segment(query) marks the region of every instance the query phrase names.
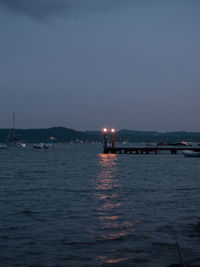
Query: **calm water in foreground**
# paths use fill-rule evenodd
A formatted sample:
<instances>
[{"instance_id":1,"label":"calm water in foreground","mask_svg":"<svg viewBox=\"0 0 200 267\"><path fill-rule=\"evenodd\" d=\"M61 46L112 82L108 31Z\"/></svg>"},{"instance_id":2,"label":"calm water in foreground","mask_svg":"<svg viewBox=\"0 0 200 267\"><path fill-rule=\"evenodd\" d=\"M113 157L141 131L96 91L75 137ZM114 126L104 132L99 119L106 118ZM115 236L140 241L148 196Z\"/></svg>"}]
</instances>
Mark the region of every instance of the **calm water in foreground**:
<instances>
[{"instance_id":1,"label":"calm water in foreground","mask_svg":"<svg viewBox=\"0 0 200 267\"><path fill-rule=\"evenodd\" d=\"M59 144L54 149L44 150L37 150L30 147L23 149L10 149L0 152L0 266L148 266L166 266L170 264L179 262L179 251L182 256L184 263L200 266L200 158L185 158L182 154L174 155L167 154L149 155L102 155L102 145L75 145ZM180 252L175 243L179 242Z\"/></svg>"}]
</instances>

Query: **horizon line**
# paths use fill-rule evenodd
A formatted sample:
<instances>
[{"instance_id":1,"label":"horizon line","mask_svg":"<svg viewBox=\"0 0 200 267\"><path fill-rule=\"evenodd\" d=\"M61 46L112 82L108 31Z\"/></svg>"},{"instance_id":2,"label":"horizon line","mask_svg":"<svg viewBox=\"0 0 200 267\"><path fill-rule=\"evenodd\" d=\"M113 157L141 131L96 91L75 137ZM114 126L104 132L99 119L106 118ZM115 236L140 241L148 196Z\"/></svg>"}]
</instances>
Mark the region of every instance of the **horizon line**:
<instances>
[{"instance_id":1,"label":"horizon line","mask_svg":"<svg viewBox=\"0 0 200 267\"><path fill-rule=\"evenodd\" d=\"M170 130L166 131L152 130L135 130L124 128L122 128L118 130L114 130L117 132L122 131L142 132L152 132L164 134L165 133L196 133L200 133L200 130ZM69 128L65 126L50 126L52 127L47 127L41 128L43 127L34 128L15 128L15 130L45 130L55 128L64 128L66 129L75 131L80 132L102 132L103 126L101 129L97 130L78 130L73 128ZM0 128L0 130L7 130L14 129L11 127L7 127L9 128Z\"/></svg>"}]
</instances>

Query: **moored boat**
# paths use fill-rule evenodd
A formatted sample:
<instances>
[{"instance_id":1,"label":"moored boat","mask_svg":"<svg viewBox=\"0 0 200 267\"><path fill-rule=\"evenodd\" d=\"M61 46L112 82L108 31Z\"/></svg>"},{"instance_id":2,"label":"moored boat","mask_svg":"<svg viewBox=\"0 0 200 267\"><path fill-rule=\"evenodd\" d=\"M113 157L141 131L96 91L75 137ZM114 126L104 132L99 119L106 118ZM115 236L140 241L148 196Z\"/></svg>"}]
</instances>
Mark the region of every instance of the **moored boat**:
<instances>
[{"instance_id":1,"label":"moored boat","mask_svg":"<svg viewBox=\"0 0 200 267\"><path fill-rule=\"evenodd\" d=\"M187 150L183 150L182 153L183 153L185 157L200 157L200 152L193 151Z\"/></svg>"},{"instance_id":2,"label":"moored boat","mask_svg":"<svg viewBox=\"0 0 200 267\"><path fill-rule=\"evenodd\" d=\"M23 148L27 147L26 146L26 144L21 142L20 139L21 138L16 136L15 123L15 113L13 113L13 128L11 129L10 130L8 134L6 143L7 147Z\"/></svg>"},{"instance_id":3,"label":"moored boat","mask_svg":"<svg viewBox=\"0 0 200 267\"><path fill-rule=\"evenodd\" d=\"M33 144L33 148L40 149L45 149L52 148L55 146L53 144L47 143L39 143L37 144Z\"/></svg>"},{"instance_id":4,"label":"moored boat","mask_svg":"<svg viewBox=\"0 0 200 267\"><path fill-rule=\"evenodd\" d=\"M25 143L17 142L9 142L8 144L7 142L7 147L12 147L21 148L25 148L26 146L26 144Z\"/></svg>"},{"instance_id":5,"label":"moored boat","mask_svg":"<svg viewBox=\"0 0 200 267\"><path fill-rule=\"evenodd\" d=\"M8 149L8 146L5 144L0 144L0 149Z\"/></svg>"}]
</instances>

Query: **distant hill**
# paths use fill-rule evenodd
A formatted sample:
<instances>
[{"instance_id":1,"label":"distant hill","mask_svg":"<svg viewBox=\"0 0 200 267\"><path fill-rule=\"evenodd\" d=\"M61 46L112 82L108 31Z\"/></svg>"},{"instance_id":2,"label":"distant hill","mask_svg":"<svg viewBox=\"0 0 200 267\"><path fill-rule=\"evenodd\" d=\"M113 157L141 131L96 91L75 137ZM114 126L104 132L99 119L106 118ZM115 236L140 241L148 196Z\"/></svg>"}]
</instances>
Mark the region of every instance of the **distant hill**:
<instances>
[{"instance_id":1,"label":"distant hill","mask_svg":"<svg viewBox=\"0 0 200 267\"><path fill-rule=\"evenodd\" d=\"M88 135L83 132L76 131L72 129L70 129L63 127L52 127L54 128L38 129L17 129L15 130L16 136L20 138L23 142L37 143L38 142L48 142L50 141L50 137L53 137L56 141L61 142L67 142L79 140L86 140ZM6 139L8 135L9 129L0 129L0 142L6 142Z\"/></svg>"},{"instance_id":2,"label":"distant hill","mask_svg":"<svg viewBox=\"0 0 200 267\"><path fill-rule=\"evenodd\" d=\"M123 130L119 130L116 134L116 139L121 140L119 141L138 142L160 142L171 143L184 141L191 142L200 142L200 132L172 132L162 133L154 131L139 131Z\"/></svg>"},{"instance_id":3,"label":"distant hill","mask_svg":"<svg viewBox=\"0 0 200 267\"><path fill-rule=\"evenodd\" d=\"M38 129L16 129L16 136L20 138L24 142L34 143L43 142L50 142L50 137L54 137L57 142L102 142L103 140L102 131L78 131L71 129L63 127L52 127L54 128ZM200 142L200 132L174 132L162 133L154 131L135 131L123 129L116 132L116 141L121 142L125 141L130 142L165 142L167 143L185 141ZM0 142L5 144L10 129L0 129Z\"/></svg>"}]
</instances>

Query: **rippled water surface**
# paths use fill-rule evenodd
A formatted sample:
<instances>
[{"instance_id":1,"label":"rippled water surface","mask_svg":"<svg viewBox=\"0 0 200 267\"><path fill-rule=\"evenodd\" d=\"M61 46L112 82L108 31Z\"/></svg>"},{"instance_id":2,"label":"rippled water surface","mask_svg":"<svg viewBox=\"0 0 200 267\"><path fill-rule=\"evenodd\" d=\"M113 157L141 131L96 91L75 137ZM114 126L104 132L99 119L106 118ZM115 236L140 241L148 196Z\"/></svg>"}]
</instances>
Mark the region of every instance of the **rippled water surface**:
<instances>
[{"instance_id":1,"label":"rippled water surface","mask_svg":"<svg viewBox=\"0 0 200 267\"><path fill-rule=\"evenodd\" d=\"M37 150L30 147L23 149L0 150L0 266L162 266L167 266L173 263L179 263L182 257L184 263L196 266L200 266L200 169L200 158L185 158L182 154L173 155L169 154L129 155L101 155L102 149L101 145L75 145L59 144L54 149L44 150Z\"/></svg>"}]
</instances>

